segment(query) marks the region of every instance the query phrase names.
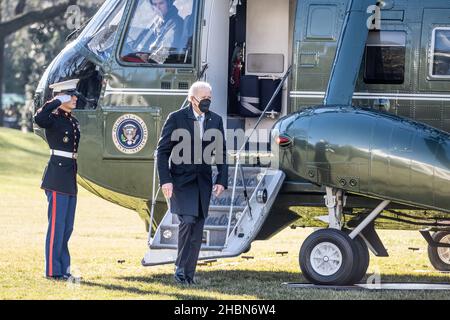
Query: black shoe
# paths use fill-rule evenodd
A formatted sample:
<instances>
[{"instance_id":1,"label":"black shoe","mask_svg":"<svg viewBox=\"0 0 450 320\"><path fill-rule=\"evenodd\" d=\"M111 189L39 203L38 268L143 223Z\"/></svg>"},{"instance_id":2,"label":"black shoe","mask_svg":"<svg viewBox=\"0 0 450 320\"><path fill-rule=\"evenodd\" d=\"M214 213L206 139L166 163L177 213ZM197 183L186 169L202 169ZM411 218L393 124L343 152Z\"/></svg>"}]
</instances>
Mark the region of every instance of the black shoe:
<instances>
[{"instance_id":1,"label":"black shoe","mask_svg":"<svg viewBox=\"0 0 450 320\"><path fill-rule=\"evenodd\" d=\"M47 276L45 277L47 280L58 281L66 281L67 279L63 276Z\"/></svg>"},{"instance_id":2,"label":"black shoe","mask_svg":"<svg viewBox=\"0 0 450 320\"><path fill-rule=\"evenodd\" d=\"M186 281L188 285L198 285L199 283L197 281L192 278L188 278L190 277L186 278Z\"/></svg>"},{"instance_id":3,"label":"black shoe","mask_svg":"<svg viewBox=\"0 0 450 320\"><path fill-rule=\"evenodd\" d=\"M185 272L184 268L176 266L174 276L175 281L179 284L186 284L186 279Z\"/></svg>"},{"instance_id":4,"label":"black shoe","mask_svg":"<svg viewBox=\"0 0 450 320\"><path fill-rule=\"evenodd\" d=\"M183 285L187 283L185 278L184 277L184 276L177 274L174 275L175 282L179 284L183 284Z\"/></svg>"},{"instance_id":5,"label":"black shoe","mask_svg":"<svg viewBox=\"0 0 450 320\"><path fill-rule=\"evenodd\" d=\"M63 278L67 281L71 280L74 281L81 281L82 279L83 278L79 276L75 276L69 273L70 274L63 275Z\"/></svg>"}]
</instances>

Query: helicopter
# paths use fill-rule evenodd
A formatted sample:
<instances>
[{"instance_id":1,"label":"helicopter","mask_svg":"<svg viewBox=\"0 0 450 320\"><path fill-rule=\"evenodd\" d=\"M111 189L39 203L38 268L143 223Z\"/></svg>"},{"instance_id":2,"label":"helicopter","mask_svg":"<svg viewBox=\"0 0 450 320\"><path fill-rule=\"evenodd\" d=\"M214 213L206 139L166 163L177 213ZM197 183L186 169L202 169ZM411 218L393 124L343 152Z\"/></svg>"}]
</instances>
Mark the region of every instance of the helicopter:
<instances>
[{"instance_id":1,"label":"helicopter","mask_svg":"<svg viewBox=\"0 0 450 320\"><path fill-rule=\"evenodd\" d=\"M229 189L218 198L212 197L199 260L238 256L250 249L252 241L268 239L287 227L294 225L319 228L303 242L299 256L300 269L307 280L320 285L350 285L362 280L369 266L371 252L377 256L389 256L375 228L420 231L427 242L430 261L437 270L450 271L450 41L449 2L441 0L326 0L163 0L162 8L151 0L107 0L85 26L71 34L69 43L47 68L37 87L34 100L36 110L51 97L50 84L74 78L80 78L77 90L83 98L78 100L74 114L81 124L82 138L78 163L78 183L97 196L137 212L147 225L149 248L142 261L144 267L174 262L177 254L177 216L170 213L166 201L159 191L155 160L155 151L162 126L170 113L186 106L186 97L191 84L200 79L209 82L213 88L212 110L221 116L227 132L245 132L244 140L226 134L230 162ZM35 124L34 132L45 139L44 131Z\"/></svg>"}]
</instances>

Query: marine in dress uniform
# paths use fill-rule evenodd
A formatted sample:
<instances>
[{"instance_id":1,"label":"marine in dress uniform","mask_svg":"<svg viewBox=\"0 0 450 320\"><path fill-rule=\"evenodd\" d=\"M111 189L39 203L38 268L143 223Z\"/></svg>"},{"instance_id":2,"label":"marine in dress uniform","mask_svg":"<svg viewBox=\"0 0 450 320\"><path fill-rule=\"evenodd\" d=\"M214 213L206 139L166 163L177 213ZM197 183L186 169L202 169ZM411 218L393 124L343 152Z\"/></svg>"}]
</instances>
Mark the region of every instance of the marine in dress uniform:
<instances>
[{"instance_id":1,"label":"marine in dress uniform","mask_svg":"<svg viewBox=\"0 0 450 320\"><path fill-rule=\"evenodd\" d=\"M37 125L45 129L45 134L50 150L50 158L43 175L41 188L45 190L48 203L48 226L45 249L46 265L46 276L51 279L66 279L71 277L70 270L71 262L68 245L73 229L77 199L77 159L80 137L79 121L72 115L71 110L75 108L77 99L76 86L79 80L75 79L54 84L50 86L54 94L54 99L45 103L35 114L34 120Z\"/></svg>"},{"instance_id":2,"label":"marine in dress uniform","mask_svg":"<svg viewBox=\"0 0 450 320\"><path fill-rule=\"evenodd\" d=\"M176 214L180 220L178 238L178 256L176 262L175 281L179 283L195 284L194 275L202 242L204 222L208 215L208 211L211 195L213 191L218 195L228 186L228 169L226 155L225 135L221 116L209 110L211 99L211 90L209 84L202 82L195 82L192 87L189 94L190 106L170 114L163 128L157 149L157 163L160 185L166 198L170 198L170 209L172 214ZM177 142L171 139L172 133L178 129L188 130L191 135L191 156L190 163L176 164L171 157L172 151ZM216 163L218 171L213 187L211 163L205 162L203 153L210 143L214 143ZM204 132L210 129L216 129L220 131L222 138L220 142L214 138L210 141L203 140ZM194 159L196 146L201 146L201 159Z\"/></svg>"}]
</instances>

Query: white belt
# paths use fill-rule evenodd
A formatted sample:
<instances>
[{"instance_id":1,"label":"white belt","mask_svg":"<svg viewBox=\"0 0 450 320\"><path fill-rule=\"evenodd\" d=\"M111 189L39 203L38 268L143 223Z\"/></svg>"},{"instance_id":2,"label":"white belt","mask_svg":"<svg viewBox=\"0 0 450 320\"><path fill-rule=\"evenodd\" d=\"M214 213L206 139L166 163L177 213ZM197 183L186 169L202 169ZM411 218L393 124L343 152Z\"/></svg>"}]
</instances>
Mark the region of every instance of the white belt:
<instances>
[{"instance_id":1,"label":"white belt","mask_svg":"<svg viewBox=\"0 0 450 320\"><path fill-rule=\"evenodd\" d=\"M78 155L77 153L66 152L64 151L50 149L50 155L60 156L63 157L73 159L77 159Z\"/></svg>"}]
</instances>

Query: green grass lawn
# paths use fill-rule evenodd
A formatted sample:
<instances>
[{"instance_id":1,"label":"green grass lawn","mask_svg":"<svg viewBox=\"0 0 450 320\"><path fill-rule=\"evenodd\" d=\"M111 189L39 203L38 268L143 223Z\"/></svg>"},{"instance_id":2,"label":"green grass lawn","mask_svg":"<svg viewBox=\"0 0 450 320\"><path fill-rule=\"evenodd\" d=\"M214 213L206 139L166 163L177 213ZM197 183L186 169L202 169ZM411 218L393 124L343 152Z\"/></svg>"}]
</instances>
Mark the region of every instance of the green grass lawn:
<instances>
[{"instance_id":1,"label":"green grass lawn","mask_svg":"<svg viewBox=\"0 0 450 320\"><path fill-rule=\"evenodd\" d=\"M173 265L145 268L139 263L147 249L144 225L137 214L107 202L81 189L79 195L75 229L70 245L74 272L84 277L80 284L51 282L44 278L44 244L47 225L46 216L47 205L45 195L40 188L40 179L48 157L47 146L41 139L32 134L0 128L0 272L0 299L7 299L427 299L448 299L450 292L428 291L347 291L294 289L284 286L283 282L303 282L298 265L298 251L303 239L311 233L311 229L286 229L271 240L254 242L248 256L253 256L254 260L246 260L241 257L221 260L211 266L199 266L197 274L201 282L199 286L187 288L175 285L172 280ZM417 232L382 231L380 234L391 254L391 258L372 258L369 273L380 272L382 281L429 282L449 282L449 275L434 272L427 259L425 242ZM289 251L288 255L279 258L275 251ZM408 247L417 247L419 251L409 251Z\"/></svg>"}]
</instances>

